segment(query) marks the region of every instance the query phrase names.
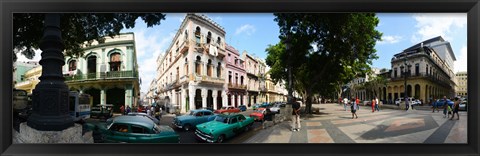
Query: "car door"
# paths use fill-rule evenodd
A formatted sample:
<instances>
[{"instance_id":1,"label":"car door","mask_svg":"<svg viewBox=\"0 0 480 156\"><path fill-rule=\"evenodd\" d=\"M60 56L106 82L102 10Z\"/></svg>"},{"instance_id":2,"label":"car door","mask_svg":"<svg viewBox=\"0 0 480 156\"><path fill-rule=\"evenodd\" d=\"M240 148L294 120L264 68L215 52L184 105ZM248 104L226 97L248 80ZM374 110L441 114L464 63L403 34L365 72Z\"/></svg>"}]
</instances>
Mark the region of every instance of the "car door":
<instances>
[{"instance_id":1,"label":"car door","mask_svg":"<svg viewBox=\"0 0 480 156\"><path fill-rule=\"evenodd\" d=\"M114 123L110 128L109 130L110 132L105 138L107 142L113 142L128 143L130 139L129 138L129 134L131 131L128 124Z\"/></svg>"},{"instance_id":2,"label":"car door","mask_svg":"<svg viewBox=\"0 0 480 156\"><path fill-rule=\"evenodd\" d=\"M213 114L213 113L206 111L202 113L204 114L203 115L201 119L200 121L199 119L199 123L204 123L209 121L209 118L211 118Z\"/></svg>"},{"instance_id":3,"label":"car door","mask_svg":"<svg viewBox=\"0 0 480 156\"><path fill-rule=\"evenodd\" d=\"M154 136L152 132L147 128L139 125L131 125L131 129L130 138L129 136L130 143L153 143L157 142L162 138L154 137Z\"/></svg>"},{"instance_id":4,"label":"car door","mask_svg":"<svg viewBox=\"0 0 480 156\"><path fill-rule=\"evenodd\" d=\"M238 123L238 119L236 115L235 117L231 117L230 120L229 124L231 131L232 132L230 136L232 136L236 134L241 132L242 130L242 128L239 122Z\"/></svg>"},{"instance_id":5,"label":"car door","mask_svg":"<svg viewBox=\"0 0 480 156\"><path fill-rule=\"evenodd\" d=\"M203 123L204 121L204 115L202 111L198 111L200 112L195 113L195 118L192 123L193 125L191 126L194 126L200 123Z\"/></svg>"},{"instance_id":6,"label":"car door","mask_svg":"<svg viewBox=\"0 0 480 156\"><path fill-rule=\"evenodd\" d=\"M238 120L240 128L240 129L245 130L245 128L249 125L249 121L248 123L246 119L243 115L239 115L241 116L238 116Z\"/></svg>"}]
</instances>

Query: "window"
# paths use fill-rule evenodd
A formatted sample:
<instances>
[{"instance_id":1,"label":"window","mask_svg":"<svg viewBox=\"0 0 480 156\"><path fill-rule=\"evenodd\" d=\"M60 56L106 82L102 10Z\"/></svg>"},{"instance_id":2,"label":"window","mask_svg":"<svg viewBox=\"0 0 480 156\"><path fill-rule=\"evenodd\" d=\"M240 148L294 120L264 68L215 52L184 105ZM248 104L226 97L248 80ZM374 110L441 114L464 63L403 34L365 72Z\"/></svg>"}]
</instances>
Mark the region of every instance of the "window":
<instances>
[{"instance_id":1,"label":"window","mask_svg":"<svg viewBox=\"0 0 480 156\"><path fill-rule=\"evenodd\" d=\"M238 121L236 117L234 117L230 119L230 124L238 123L236 122Z\"/></svg>"},{"instance_id":2,"label":"window","mask_svg":"<svg viewBox=\"0 0 480 156\"><path fill-rule=\"evenodd\" d=\"M188 40L188 31L186 29L184 35L185 36L185 40Z\"/></svg>"},{"instance_id":3,"label":"window","mask_svg":"<svg viewBox=\"0 0 480 156\"><path fill-rule=\"evenodd\" d=\"M419 63L415 64L415 73L418 77L419 75L419 64L417 64Z\"/></svg>"},{"instance_id":4,"label":"window","mask_svg":"<svg viewBox=\"0 0 480 156\"><path fill-rule=\"evenodd\" d=\"M207 65L207 75L211 77L212 75L212 66L211 62L212 62L209 58Z\"/></svg>"},{"instance_id":5,"label":"window","mask_svg":"<svg viewBox=\"0 0 480 156\"><path fill-rule=\"evenodd\" d=\"M197 26L196 28L195 35L197 44L200 43L201 35L200 37L201 31L200 27Z\"/></svg>"},{"instance_id":6,"label":"window","mask_svg":"<svg viewBox=\"0 0 480 156\"><path fill-rule=\"evenodd\" d=\"M112 53L110 56L110 63L109 61L110 67L110 71L120 71L121 63L121 57L120 53Z\"/></svg>"},{"instance_id":7,"label":"window","mask_svg":"<svg viewBox=\"0 0 480 156\"><path fill-rule=\"evenodd\" d=\"M219 36L217 39L217 43L220 47L221 43L221 38Z\"/></svg>"},{"instance_id":8,"label":"window","mask_svg":"<svg viewBox=\"0 0 480 156\"><path fill-rule=\"evenodd\" d=\"M199 75L201 74L201 60L200 56L197 56L197 58L195 64L196 68L195 69L195 73Z\"/></svg>"},{"instance_id":9,"label":"window","mask_svg":"<svg viewBox=\"0 0 480 156\"><path fill-rule=\"evenodd\" d=\"M67 71L72 71L76 70L76 60L71 60L69 63L69 70Z\"/></svg>"},{"instance_id":10,"label":"window","mask_svg":"<svg viewBox=\"0 0 480 156\"><path fill-rule=\"evenodd\" d=\"M194 115L196 116L203 116L203 113L201 112L199 112Z\"/></svg>"},{"instance_id":11,"label":"window","mask_svg":"<svg viewBox=\"0 0 480 156\"><path fill-rule=\"evenodd\" d=\"M134 125L131 126L132 130L132 134L133 133L148 134L149 132L144 128L140 126Z\"/></svg>"},{"instance_id":12,"label":"window","mask_svg":"<svg viewBox=\"0 0 480 156\"><path fill-rule=\"evenodd\" d=\"M113 124L109 129L109 130L119 132L125 133L128 132L128 125L122 124Z\"/></svg>"},{"instance_id":13,"label":"window","mask_svg":"<svg viewBox=\"0 0 480 156\"><path fill-rule=\"evenodd\" d=\"M220 78L221 76L221 63L218 63L217 70L217 77Z\"/></svg>"},{"instance_id":14,"label":"window","mask_svg":"<svg viewBox=\"0 0 480 156\"><path fill-rule=\"evenodd\" d=\"M394 68L394 78L398 77L397 76L397 68Z\"/></svg>"},{"instance_id":15,"label":"window","mask_svg":"<svg viewBox=\"0 0 480 156\"><path fill-rule=\"evenodd\" d=\"M204 116L212 115L212 113L210 112L203 112L204 114Z\"/></svg>"},{"instance_id":16,"label":"window","mask_svg":"<svg viewBox=\"0 0 480 156\"><path fill-rule=\"evenodd\" d=\"M211 36L212 36L211 32L208 32L207 37L207 43L209 44L211 41Z\"/></svg>"}]
</instances>

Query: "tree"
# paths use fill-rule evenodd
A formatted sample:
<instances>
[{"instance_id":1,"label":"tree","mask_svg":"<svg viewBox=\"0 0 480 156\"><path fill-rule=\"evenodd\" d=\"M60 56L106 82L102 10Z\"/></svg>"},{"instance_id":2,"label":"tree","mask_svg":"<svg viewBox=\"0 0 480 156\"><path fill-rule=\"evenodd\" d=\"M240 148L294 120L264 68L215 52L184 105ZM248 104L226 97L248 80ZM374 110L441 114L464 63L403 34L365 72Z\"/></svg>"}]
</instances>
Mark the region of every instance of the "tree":
<instances>
[{"instance_id":1,"label":"tree","mask_svg":"<svg viewBox=\"0 0 480 156\"><path fill-rule=\"evenodd\" d=\"M65 45L65 55L72 56L81 56L84 54L80 47L88 40L87 46L94 40L101 42L104 36L108 36L112 37L119 34L122 29L135 27L135 20L141 18L147 25L147 27L151 27L155 25L159 25L161 21L165 19L165 14L157 13L70 13L62 14L61 21L61 26L62 38ZM19 13L13 15L13 29L15 33L13 37L13 42L14 48L13 52L14 61L16 61L16 53L21 53L31 60L35 55L34 49L39 49L39 42L43 34L44 13Z\"/></svg>"},{"instance_id":2,"label":"tree","mask_svg":"<svg viewBox=\"0 0 480 156\"><path fill-rule=\"evenodd\" d=\"M380 76L371 77L371 79L367 82L365 83L365 87L367 91L372 93L371 95L378 97L381 91L378 90L378 88L381 88L386 86L388 82L388 80L383 76L378 75Z\"/></svg>"},{"instance_id":3,"label":"tree","mask_svg":"<svg viewBox=\"0 0 480 156\"><path fill-rule=\"evenodd\" d=\"M370 71L370 65L372 60L377 58L374 47L377 40L381 39L381 33L374 29L379 22L374 13L357 13L335 14L298 14L283 13L279 14L273 14L276 16L275 20L278 24L280 28L280 42L275 45L270 45L266 50L268 54L266 61L267 65L271 66L271 77L274 82L281 80L286 80L286 75L287 60L292 62L294 83L296 91L304 94L306 102L306 109L307 113L311 113L312 96L317 93L321 96L332 95L337 91L338 84L343 84L351 80L357 75L365 74ZM284 44L287 34L291 37L290 41L291 45L287 52Z\"/></svg>"}]
</instances>

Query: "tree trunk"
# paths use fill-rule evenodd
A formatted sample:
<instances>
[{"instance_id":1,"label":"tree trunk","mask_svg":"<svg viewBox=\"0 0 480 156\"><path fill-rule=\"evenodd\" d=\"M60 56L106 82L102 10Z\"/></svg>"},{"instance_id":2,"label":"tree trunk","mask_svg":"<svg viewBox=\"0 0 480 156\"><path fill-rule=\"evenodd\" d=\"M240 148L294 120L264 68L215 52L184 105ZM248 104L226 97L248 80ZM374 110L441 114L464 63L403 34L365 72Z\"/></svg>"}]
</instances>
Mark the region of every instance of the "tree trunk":
<instances>
[{"instance_id":1,"label":"tree trunk","mask_svg":"<svg viewBox=\"0 0 480 156\"><path fill-rule=\"evenodd\" d=\"M305 113L308 114L312 114L312 95L310 91L306 91L305 94L306 97L305 102Z\"/></svg>"}]
</instances>

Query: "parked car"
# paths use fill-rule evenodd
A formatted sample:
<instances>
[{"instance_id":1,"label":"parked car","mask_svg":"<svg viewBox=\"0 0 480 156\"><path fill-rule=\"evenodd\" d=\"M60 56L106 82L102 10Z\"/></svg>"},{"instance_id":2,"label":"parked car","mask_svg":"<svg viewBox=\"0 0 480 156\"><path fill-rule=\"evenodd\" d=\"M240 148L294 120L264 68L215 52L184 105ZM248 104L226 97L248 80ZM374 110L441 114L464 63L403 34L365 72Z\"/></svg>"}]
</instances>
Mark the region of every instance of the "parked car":
<instances>
[{"instance_id":1,"label":"parked car","mask_svg":"<svg viewBox=\"0 0 480 156\"><path fill-rule=\"evenodd\" d=\"M459 110L466 111L467 109L467 101L465 100L466 101L462 101L459 105Z\"/></svg>"},{"instance_id":2,"label":"parked car","mask_svg":"<svg viewBox=\"0 0 480 156\"><path fill-rule=\"evenodd\" d=\"M103 118L107 119L112 117L113 115L113 104L100 104L100 105L93 107L91 107L90 119L91 118Z\"/></svg>"},{"instance_id":3,"label":"parked car","mask_svg":"<svg viewBox=\"0 0 480 156\"><path fill-rule=\"evenodd\" d=\"M241 110L239 111L246 111L247 109L248 108L244 105L240 105L238 108Z\"/></svg>"},{"instance_id":4,"label":"parked car","mask_svg":"<svg viewBox=\"0 0 480 156\"><path fill-rule=\"evenodd\" d=\"M438 108L443 108L445 101L444 99L440 99L435 102L435 106ZM454 102L448 99L447 100L447 104L451 107L453 107Z\"/></svg>"},{"instance_id":5,"label":"parked car","mask_svg":"<svg viewBox=\"0 0 480 156\"><path fill-rule=\"evenodd\" d=\"M97 142L116 143L177 143L180 141L179 136L173 129L168 126L158 125L149 119L139 116L130 116L127 115L123 116L119 116L115 118L109 123L98 123L96 124L86 123L86 130L93 130L93 136L100 136L100 138L96 138Z\"/></svg>"},{"instance_id":6,"label":"parked car","mask_svg":"<svg viewBox=\"0 0 480 156\"><path fill-rule=\"evenodd\" d=\"M221 108L222 109L216 110L213 112L217 114L228 113L236 113L240 112L240 109L238 108L236 108L232 106L225 106Z\"/></svg>"},{"instance_id":7,"label":"parked car","mask_svg":"<svg viewBox=\"0 0 480 156\"><path fill-rule=\"evenodd\" d=\"M410 97L407 98L411 104L412 105L419 105L420 103L420 101ZM404 100L403 96L402 98L397 98L395 101L395 103L397 106L404 101Z\"/></svg>"},{"instance_id":8,"label":"parked car","mask_svg":"<svg viewBox=\"0 0 480 156\"><path fill-rule=\"evenodd\" d=\"M281 107L285 107L287 105L283 103L278 103L276 104L272 107L270 109L271 112L274 113L280 113L280 109Z\"/></svg>"},{"instance_id":9,"label":"parked car","mask_svg":"<svg viewBox=\"0 0 480 156\"><path fill-rule=\"evenodd\" d=\"M196 125L210 121L212 121L215 117L216 116L211 110L203 109L198 109L196 110L191 110L190 113L186 114L187 115L178 116L173 119L172 125L177 128L182 129L183 129L186 131L188 131L195 127Z\"/></svg>"},{"instance_id":10,"label":"parked car","mask_svg":"<svg viewBox=\"0 0 480 156\"><path fill-rule=\"evenodd\" d=\"M131 112L126 115L133 116L140 116L145 117L151 120L156 124L158 125L160 124L160 120L156 118L146 114L147 113L139 112Z\"/></svg>"},{"instance_id":11,"label":"parked car","mask_svg":"<svg viewBox=\"0 0 480 156\"><path fill-rule=\"evenodd\" d=\"M209 110L213 112L215 110L211 107L203 107L200 109L204 109Z\"/></svg>"},{"instance_id":12,"label":"parked car","mask_svg":"<svg viewBox=\"0 0 480 156\"><path fill-rule=\"evenodd\" d=\"M266 108L270 107L270 104L266 102L265 102L261 104L260 107L261 108Z\"/></svg>"},{"instance_id":13,"label":"parked car","mask_svg":"<svg viewBox=\"0 0 480 156\"><path fill-rule=\"evenodd\" d=\"M259 108L260 108L261 104L254 104L252 107L253 110L255 110Z\"/></svg>"},{"instance_id":14,"label":"parked car","mask_svg":"<svg viewBox=\"0 0 480 156\"><path fill-rule=\"evenodd\" d=\"M255 122L256 121L263 121L265 112L266 112L266 108L258 108L258 109L251 113L249 116L253 118Z\"/></svg>"},{"instance_id":15,"label":"parked car","mask_svg":"<svg viewBox=\"0 0 480 156\"><path fill-rule=\"evenodd\" d=\"M196 127L197 129L195 132L196 137L201 140L212 143L214 142L221 143L226 139L230 138L241 132L246 131L250 129L254 121L252 117L246 117L241 114L221 114L216 116L216 118L212 121L197 125Z\"/></svg>"}]
</instances>

